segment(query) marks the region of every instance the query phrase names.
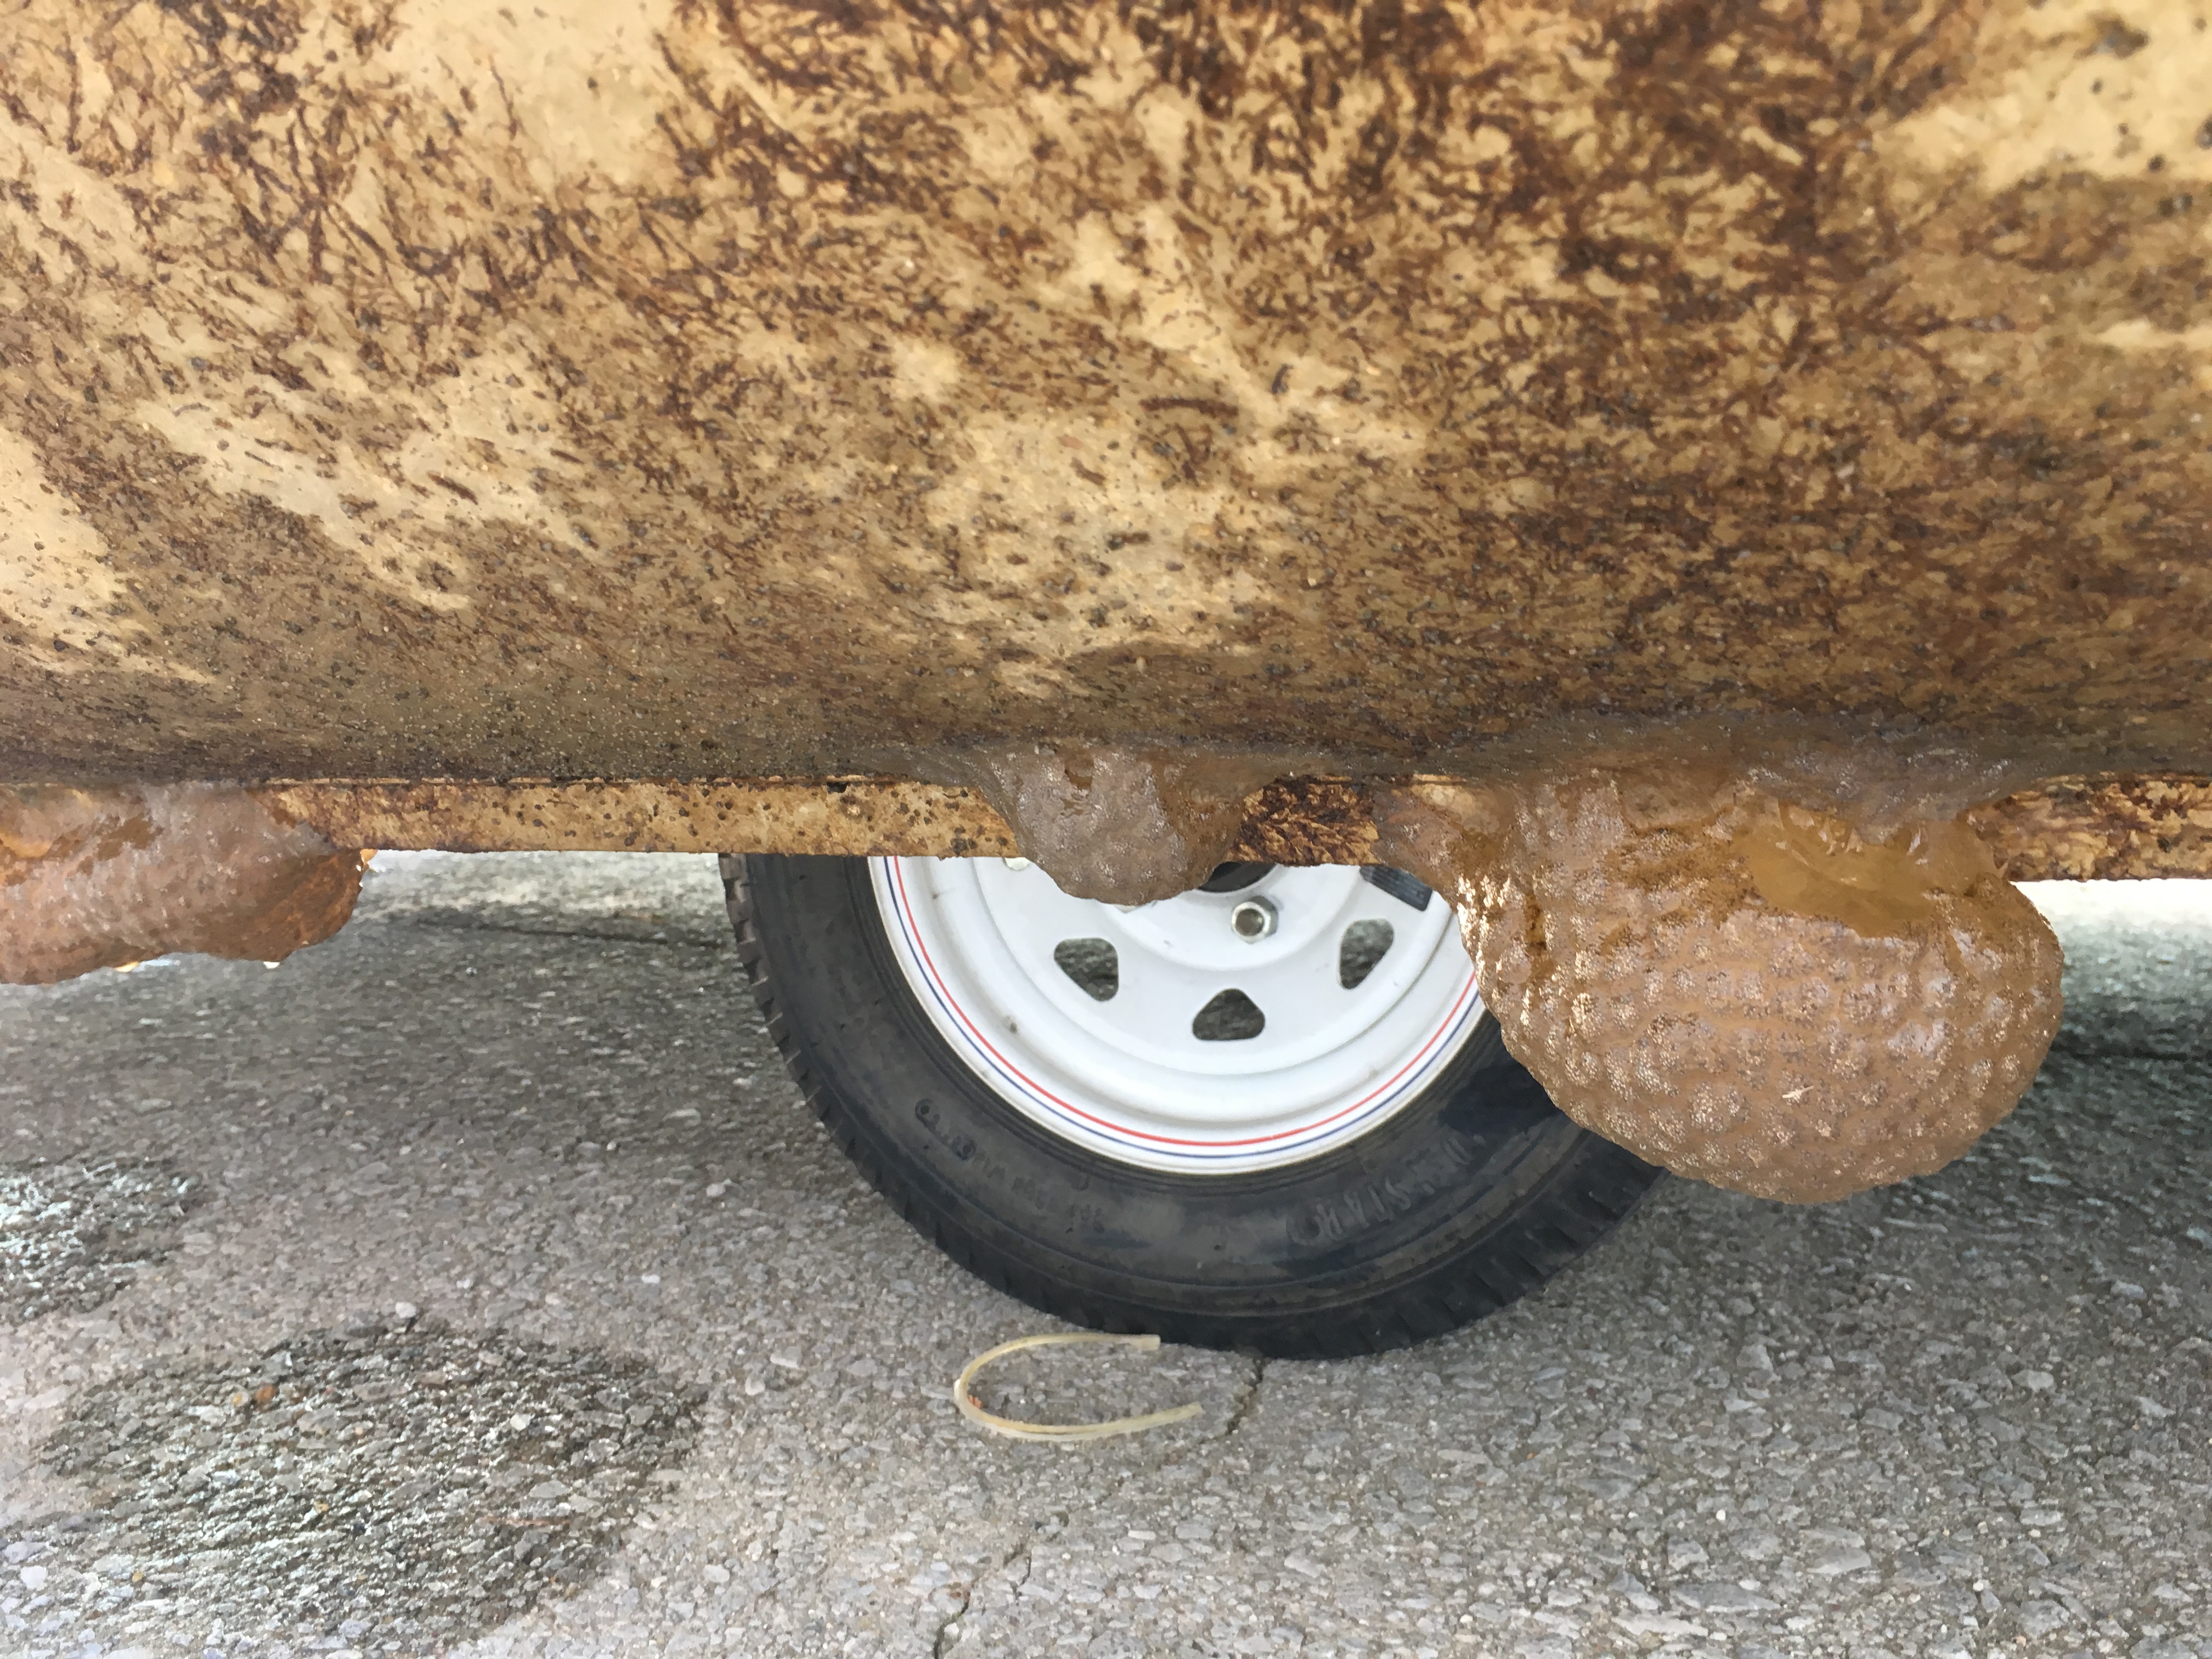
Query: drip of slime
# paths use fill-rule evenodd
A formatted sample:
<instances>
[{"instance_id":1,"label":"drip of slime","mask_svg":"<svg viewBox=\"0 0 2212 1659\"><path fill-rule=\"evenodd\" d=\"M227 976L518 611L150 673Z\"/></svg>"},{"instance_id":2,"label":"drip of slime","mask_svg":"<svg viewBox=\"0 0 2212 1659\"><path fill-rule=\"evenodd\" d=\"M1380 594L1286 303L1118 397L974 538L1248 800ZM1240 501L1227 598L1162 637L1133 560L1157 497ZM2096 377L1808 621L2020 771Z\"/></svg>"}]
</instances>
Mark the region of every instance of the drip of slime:
<instances>
[{"instance_id":1,"label":"drip of slime","mask_svg":"<svg viewBox=\"0 0 2212 1659\"><path fill-rule=\"evenodd\" d=\"M1070 896L1132 906L1167 898L1199 885L1227 858L1243 826L1246 796L1294 767L1289 759L1261 754L1227 753L1192 746L1133 747L1025 744L934 757L933 769L948 781L976 788L1007 823L1023 852Z\"/></svg>"},{"instance_id":2,"label":"drip of slime","mask_svg":"<svg viewBox=\"0 0 2212 1659\"><path fill-rule=\"evenodd\" d=\"M242 789L216 785L185 784L91 790L53 787L0 787L0 982L43 984L178 951L274 962L336 933L349 917L362 882L362 856L335 848L311 827L287 821Z\"/></svg>"},{"instance_id":3,"label":"drip of slime","mask_svg":"<svg viewBox=\"0 0 2212 1659\"><path fill-rule=\"evenodd\" d=\"M2059 1023L2061 953L2052 933L1961 820L1909 820L1874 841L1838 815L1775 799L1741 776L1653 769L1569 770L1542 784L1401 792L1382 811L1377 857L1407 866L1455 900L1484 1000L1499 1020L1506 1045L1575 1121L1672 1170L1764 1198L1816 1202L1936 1170L1960 1156L2014 1106L2033 1079Z\"/></svg>"}]
</instances>

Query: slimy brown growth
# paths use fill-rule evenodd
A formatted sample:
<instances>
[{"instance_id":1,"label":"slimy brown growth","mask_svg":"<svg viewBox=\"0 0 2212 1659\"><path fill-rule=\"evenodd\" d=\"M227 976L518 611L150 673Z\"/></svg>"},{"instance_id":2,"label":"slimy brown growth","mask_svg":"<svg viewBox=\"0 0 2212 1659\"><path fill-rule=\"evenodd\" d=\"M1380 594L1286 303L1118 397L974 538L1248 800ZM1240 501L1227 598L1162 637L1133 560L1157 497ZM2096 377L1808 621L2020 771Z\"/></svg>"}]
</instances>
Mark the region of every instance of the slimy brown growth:
<instances>
[{"instance_id":1,"label":"slimy brown growth","mask_svg":"<svg viewBox=\"0 0 2212 1659\"><path fill-rule=\"evenodd\" d=\"M1127 905L1171 897L1198 884L1231 853L1244 822L1244 798L1290 768L1279 757L1220 754L1199 748L1019 744L938 758L929 769L978 790L1010 825L1022 850L1071 896Z\"/></svg>"},{"instance_id":2,"label":"slimy brown growth","mask_svg":"<svg viewBox=\"0 0 2212 1659\"><path fill-rule=\"evenodd\" d=\"M2053 934L1962 820L1923 820L1870 841L1838 816L1783 801L1726 776L1578 771L1539 785L1432 793L1402 802L1386 828L1382 851L1454 896L1485 1001L1499 1020L1506 1043L1574 1121L1674 1171L1760 1197L1821 1201L1942 1168L2011 1110L2033 1079L2059 1022L2061 955Z\"/></svg>"},{"instance_id":3,"label":"slimy brown growth","mask_svg":"<svg viewBox=\"0 0 2212 1659\"><path fill-rule=\"evenodd\" d=\"M1638 756L1552 757L1528 777L1375 790L1380 836L1372 857L1417 871L1455 903L1483 996L1515 1053L1576 1121L1674 1171L1761 1197L1815 1202L1940 1169L1962 1154L2015 1105L2034 1077L2060 1017L2060 951L2047 925L2006 878L1959 808L2004 770L1970 754L1686 729ZM1007 821L1021 849L1073 895L1134 905L1189 889L1237 845L1249 794L1290 765L1288 759L1177 748L1021 745L972 752L939 769L978 788Z\"/></svg>"},{"instance_id":4,"label":"slimy brown growth","mask_svg":"<svg viewBox=\"0 0 2212 1659\"><path fill-rule=\"evenodd\" d=\"M2130 0L2124 54L2093 0L1719 8L1686 0L1361 0L1306 9L1054 0L1019 8L464 0L112 7L18 0L0 54L0 778L24 783L342 781L452 801L461 841L678 834L818 851L1001 846L964 798L908 811L870 788L768 811L775 787L860 770L972 781L1070 892L1132 902L1187 886L1231 850L1243 798L1292 745L1325 778L1452 775L1469 787L1406 795L1398 857L1457 894L1507 1036L1572 1113L1682 1170L1802 1198L1939 1164L2011 1103L2056 1019L2056 950L1954 818L2063 776L2115 809L2050 855L2051 873L2166 873L2173 824L2205 843L2212 477L2203 257L2212 215L2201 6ZM179 945L274 957L343 919L350 856L230 793L0 794L0 974L38 978ZM1801 719L1844 730L1803 769L1784 739L1654 783L1649 733ZM1356 803L1262 851L1358 855ZM696 817L686 801L701 779L761 789ZM2185 798L2112 787L2112 772L2187 775Z\"/></svg>"},{"instance_id":5,"label":"slimy brown growth","mask_svg":"<svg viewBox=\"0 0 2212 1659\"><path fill-rule=\"evenodd\" d=\"M337 849L311 828L288 821L243 790L207 784L90 791L55 787L0 788L0 983L52 983L101 967L127 964L177 950L272 962L335 933L349 917L362 882L362 855Z\"/></svg>"}]
</instances>

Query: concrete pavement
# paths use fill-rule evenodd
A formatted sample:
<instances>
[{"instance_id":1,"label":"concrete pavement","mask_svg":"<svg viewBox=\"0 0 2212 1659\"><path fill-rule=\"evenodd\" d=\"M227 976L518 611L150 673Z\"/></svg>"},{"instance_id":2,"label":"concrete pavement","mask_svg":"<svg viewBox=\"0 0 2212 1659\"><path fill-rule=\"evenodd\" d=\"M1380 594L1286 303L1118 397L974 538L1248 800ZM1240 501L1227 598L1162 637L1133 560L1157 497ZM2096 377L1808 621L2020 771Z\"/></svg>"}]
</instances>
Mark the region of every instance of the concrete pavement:
<instances>
[{"instance_id":1,"label":"concrete pavement","mask_svg":"<svg viewBox=\"0 0 2212 1659\"><path fill-rule=\"evenodd\" d=\"M1001 1372L994 1399L1018 1414L1100 1413L1197 1400L1195 1422L1131 1439L1058 1448L986 1437L952 1411L946 1384L975 1351L1049 1322L963 1275L866 1191L795 1101L742 988L710 861L673 858L386 855L350 928L280 969L185 958L0 1000L0 1652L895 1655L2212 1655L2212 899L2195 883L2039 891L2070 951L2067 1028L2031 1097L1972 1158L1936 1176L1820 1209L1791 1209L1671 1181L1609 1243L1539 1296L1453 1338L1377 1360L1298 1365L1175 1349L1152 1358L1045 1355Z\"/></svg>"}]
</instances>

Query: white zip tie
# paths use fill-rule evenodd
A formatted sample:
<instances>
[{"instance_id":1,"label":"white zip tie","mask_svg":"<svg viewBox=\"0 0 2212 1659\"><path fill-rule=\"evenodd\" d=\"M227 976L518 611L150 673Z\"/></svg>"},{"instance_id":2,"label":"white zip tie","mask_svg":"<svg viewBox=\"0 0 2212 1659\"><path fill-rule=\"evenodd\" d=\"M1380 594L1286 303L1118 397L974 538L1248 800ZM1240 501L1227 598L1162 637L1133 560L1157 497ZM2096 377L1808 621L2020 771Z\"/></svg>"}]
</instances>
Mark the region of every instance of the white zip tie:
<instances>
[{"instance_id":1,"label":"white zip tie","mask_svg":"<svg viewBox=\"0 0 2212 1659\"><path fill-rule=\"evenodd\" d=\"M953 1384L953 1400L962 1414L992 1431L1013 1438L1062 1442L1095 1439L1146 1431L1191 1419L1201 1413L1199 1403L1188 1403L1146 1414L1087 1424L1056 1425L1030 1423L999 1416L987 1410L970 1391L974 1380L985 1367L1012 1353L1036 1347L1096 1343L1120 1344L1143 1352L1157 1350L1161 1341L1157 1334L1127 1335L1096 1333L1059 1333L1029 1335L999 1345L969 1360Z\"/></svg>"}]
</instances>

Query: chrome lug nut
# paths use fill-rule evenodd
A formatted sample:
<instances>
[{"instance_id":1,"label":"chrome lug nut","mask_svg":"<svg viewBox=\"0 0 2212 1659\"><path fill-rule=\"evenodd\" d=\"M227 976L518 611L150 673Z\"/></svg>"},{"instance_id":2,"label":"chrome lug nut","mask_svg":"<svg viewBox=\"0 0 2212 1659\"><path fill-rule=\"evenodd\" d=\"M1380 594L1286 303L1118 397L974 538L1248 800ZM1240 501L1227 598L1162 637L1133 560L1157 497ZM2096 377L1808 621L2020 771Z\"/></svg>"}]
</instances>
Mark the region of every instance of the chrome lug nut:
<instances>
[{"instance_id":1,"label":"chrome lug nut","mask_svg":"<svg viewBox=\"0 0 2212 1659\"><path fill-rule=\"evenodd\" d=\"M1257 942L1271 935L1279 925L1277 907L1268 898L1255 896L1239 902L1230 913L1230 925L1237 936L1248 942Z\"/></svg>"}]
</instances>

